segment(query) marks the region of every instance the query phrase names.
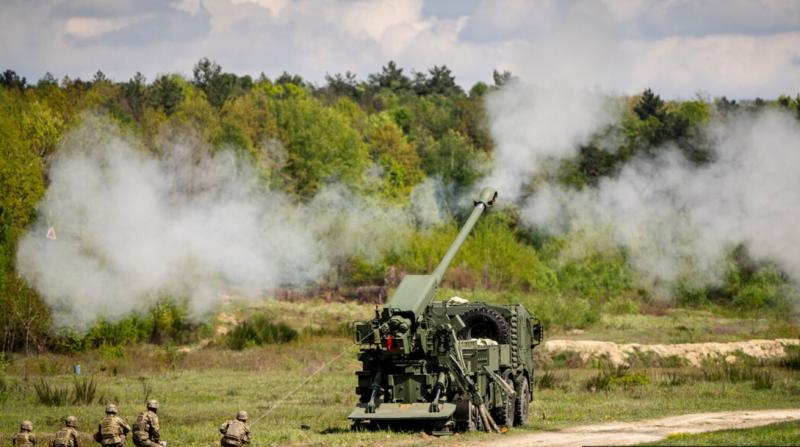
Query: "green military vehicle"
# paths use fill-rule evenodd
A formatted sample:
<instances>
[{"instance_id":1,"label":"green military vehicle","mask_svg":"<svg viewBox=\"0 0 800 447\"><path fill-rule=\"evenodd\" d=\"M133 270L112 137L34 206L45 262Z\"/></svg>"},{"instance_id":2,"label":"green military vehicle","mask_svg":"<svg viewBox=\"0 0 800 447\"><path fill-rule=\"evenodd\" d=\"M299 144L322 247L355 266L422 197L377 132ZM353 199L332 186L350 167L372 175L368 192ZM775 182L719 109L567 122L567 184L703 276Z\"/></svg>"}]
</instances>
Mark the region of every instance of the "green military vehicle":
<instances>
[{"instance_id":1,"label":"green military vehicle","mask_svg":"<svg viewBox=\"0 0 800 447\"><path fill-rule=\"evenodd\" d=\"M505 431L509 426L526 424L531 399L534 369L532 355L534 347L541 342L541 326L522 305L500 305L467 301L457 297L441 302L432 301L447 268L482 213L493 205L497 192L486 187L474 203L475 208L432 275L406 275L382 310L377 310L373 320L355 323L355 339L361 346L359 357L363 369L357 372L359 402L349 416L355 428L387 427L425 429L437 435L469 430Z\"/></svg>"}]
</instances>

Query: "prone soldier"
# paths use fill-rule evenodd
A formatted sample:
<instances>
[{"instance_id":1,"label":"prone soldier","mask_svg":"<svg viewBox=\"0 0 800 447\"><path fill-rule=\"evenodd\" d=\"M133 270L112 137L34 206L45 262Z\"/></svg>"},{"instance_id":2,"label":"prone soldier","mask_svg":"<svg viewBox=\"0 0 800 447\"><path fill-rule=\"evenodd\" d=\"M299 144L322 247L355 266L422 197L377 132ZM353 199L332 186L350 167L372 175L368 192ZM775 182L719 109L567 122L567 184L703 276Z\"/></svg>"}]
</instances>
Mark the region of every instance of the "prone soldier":
<instances>
[{"instance_id":1,"label":"prone soldier","mask_svg":"<svg viewBox=\"0 0 800 447\"><path fill-rule=\"evenodd\" d=\"M14 436L13 441L13 446L18 447L34 447L36 444L36 440L35 436L33 432L33 426L31 421L25 420L20 425L20 432Z\"/></svg>"},{"instance_id":2,"label":"prone soldier","mask_svg":"<svg viewBox=\"0 0 800 447\"><path fill-rule=\"evenodd\" d=\"M221 447L240 447L250 443L250 428L246 423L248 419L248 415L247 412L242 410L237 413L236 419L227 421L220 426L220 432L224 435L221 439Z\"/></svg>"},{"instance_id":3,"label":"prone soldier","mask_svg":"<svg viewBox=\"0 0 800 447\"><path fill-rule=\"evenodd\" d=\"M133 442L136 447L161 447L159 420L157 414L159 403L155 400L148 400L146 406L146 411L139 414L133 428Z\"/></svg>"},{"instance_id":4,"label":"prone soldier","mask_svg":"<svg viewBox=\"0 0 800 447\"><path fill-rule=\"evenodd\" d=\"M76 431L77 419L75 416L68 416L65 420L65 426L56 433L52 442L51 447L80 447L79 440L79 434L77 430Z\"/></svg>"},{"instance_id":5,"label":"prone soldier","mask_svg":"<svg viewBox=\"0 0 800 447\"><path fill-rule=\"evenodd\" d=\"M131 427L122 419L117 416L117 406L109 403L106 407L106 416L102 419L94 436L95 441L99 443L104 447L125 447L126 435L131 431Z\"/></svg>"}]
</instances>

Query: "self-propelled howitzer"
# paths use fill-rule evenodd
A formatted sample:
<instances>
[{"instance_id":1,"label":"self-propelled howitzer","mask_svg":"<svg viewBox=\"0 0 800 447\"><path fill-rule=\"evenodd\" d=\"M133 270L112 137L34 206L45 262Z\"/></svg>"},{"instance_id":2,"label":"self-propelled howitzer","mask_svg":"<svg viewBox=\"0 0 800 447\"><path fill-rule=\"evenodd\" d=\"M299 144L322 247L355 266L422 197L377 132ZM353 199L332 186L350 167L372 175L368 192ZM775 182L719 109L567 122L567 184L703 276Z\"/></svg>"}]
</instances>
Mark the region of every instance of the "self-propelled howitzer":
<instances>
[{"instance_id":1,"label":"self-propelled howitzer","mask_svg":"<svg viewBox=\"0 0 800 447\"><path fill-rule=\"evenodd\" d=\"M361 347L359 357L363 369L357 372L359 402L349 417L357 427L400 426L429 429L436 434L447 434L459 430L477 429L499 431L508 426L523 424L527 421L533 375L532 349L541 341L541 327L522 305L497 305L480 302L471 302L455 297L443 302L433 302L434 296L447 268L481 215L494 204L497 194L492 188L485 188L474 202L474 209L437 267L431 275L406 275L389 300L372 321L355 323L355 336Z\"/></svg>"}]
</instances>

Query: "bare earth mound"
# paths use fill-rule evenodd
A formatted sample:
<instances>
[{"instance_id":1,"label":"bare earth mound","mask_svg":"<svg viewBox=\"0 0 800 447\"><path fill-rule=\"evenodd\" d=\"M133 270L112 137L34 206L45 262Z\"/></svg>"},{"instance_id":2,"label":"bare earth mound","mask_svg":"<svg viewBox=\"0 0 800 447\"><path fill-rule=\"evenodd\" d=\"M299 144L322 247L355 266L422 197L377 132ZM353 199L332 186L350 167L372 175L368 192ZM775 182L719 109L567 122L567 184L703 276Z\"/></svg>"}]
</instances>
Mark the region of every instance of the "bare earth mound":
<instances>
[{"instance_id":1,"label":"bare earth mound","mask_svg":"<svg viewBox=\"0 0 800 447\"><path fill-rule=\"evenodd\" d=\"M484 446L510 446L514 447L531 446L561 446L559 447L594 445L630 445L661 440L672 434L682 433L691 434L730 429L741 429L781 422L800 420L800 409L778 410L742 411L692 414L625 423L610 423L573 427L562 430L503 437L474 444Z\"/></svg>"},{"instance_id":2,"label":"bare earth mound","mask_svg":"<svg viewBox=\"0 0 800 447\"><path fill-rule=\"evenodd\" d=\"M737 361L737 357L742 355L757 359L779 358L786 355L786 347L800 345L800 339L776 339L774 340L752 340L736 342L722 343L713 342L709 343L661 344L646 345L640 344L618 344L613 342L597 341L549 340L542 345L541 352L546 356L552 358L560 354L573 353L580 357L581 361L585 364L593 360L606 360L615 365L623 365L628 364L631 358L644 356L663 359L678 358L693 366L700 366L704 360L724 359L729 362Z\"/></svg>"}]
</instances>

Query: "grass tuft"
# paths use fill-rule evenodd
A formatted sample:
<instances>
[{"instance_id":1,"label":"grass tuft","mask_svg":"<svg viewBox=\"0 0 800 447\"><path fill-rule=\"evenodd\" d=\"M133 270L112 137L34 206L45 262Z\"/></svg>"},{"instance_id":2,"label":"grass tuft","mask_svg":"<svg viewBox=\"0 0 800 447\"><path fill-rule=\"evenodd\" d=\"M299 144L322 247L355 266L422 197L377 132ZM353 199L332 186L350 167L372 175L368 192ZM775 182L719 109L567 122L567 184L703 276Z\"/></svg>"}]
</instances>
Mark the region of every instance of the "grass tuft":
<instances>
[{"instance_id":1,"label":"grass tuft","mask_svg":"<svg viewBox=\"0 0 800 447\"><path fill-rule=\"evenodd\" d=\"M288 343L298 338L298 331L283 323L273 323L267 316L259 314L243 322L232 330L225 338L225 342L228 347L237 350L241 350L251 346L281 343Z\"/></svg>"},{"instance_id":2,"label":"grass tuft","mask_svg":"<svg viewBox=\"0 0 800 447\"><path fill-rule=\"evenodd\" d=\"M50 384L43 379L40 379L40 382L34 383L34 387L38 402L43 405L50 406L65 406L70 400L70 391L68 387L60 387Z\"/></svg>"},{"instance_id":3,"label":"grass tuft","mask_svg":"<svg viewBox=\"0 0 800 447\"><path fill-rule=\"evenodd\" d=\"M79 405L89 405L97 401L96 397L97 393L97 384L94 378L89 378L85 377L81 379L76 378L73 384L73 404Z\"/></svg>"}]
</instances>

